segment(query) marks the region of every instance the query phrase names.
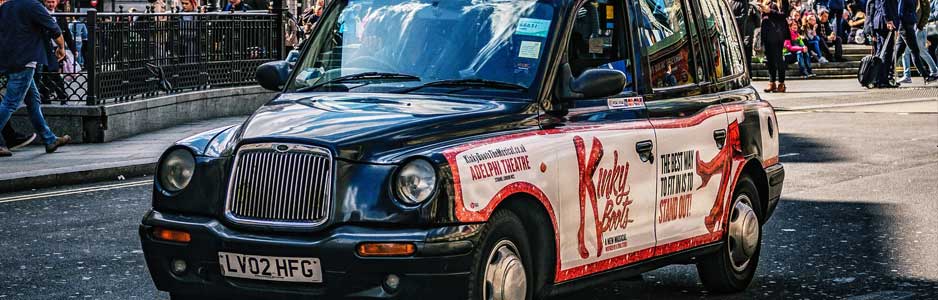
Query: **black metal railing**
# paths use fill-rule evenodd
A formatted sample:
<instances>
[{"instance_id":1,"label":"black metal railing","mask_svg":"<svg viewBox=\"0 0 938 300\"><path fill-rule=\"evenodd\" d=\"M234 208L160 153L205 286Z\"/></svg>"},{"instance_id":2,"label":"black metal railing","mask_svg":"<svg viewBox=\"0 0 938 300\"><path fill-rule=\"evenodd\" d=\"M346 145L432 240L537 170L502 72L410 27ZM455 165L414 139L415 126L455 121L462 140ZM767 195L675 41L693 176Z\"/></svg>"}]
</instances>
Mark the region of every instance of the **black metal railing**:
<instances>
[{"instance_id":1,"label":"black metal railing","mask_svg":"<svg viewBox=\"0 0 938 300\"><path fill-rule=\"evenodd\" d=\"M80 52L75 48L76 56L64 62L59 70L40 69L37 82L44 101L48 103L78 105L98 105L131 101L167 94L224 87L254 84L254 70L259 64L283 58L283 34L282 17L272 12L206 13L200 14L178 13L155 14L151 13L89 13L57 13L58 20L80 20L88 28L87 40L82 43ZM0 78L0 91L5 85L5 78Z\"/></svg>"}]
</instances>

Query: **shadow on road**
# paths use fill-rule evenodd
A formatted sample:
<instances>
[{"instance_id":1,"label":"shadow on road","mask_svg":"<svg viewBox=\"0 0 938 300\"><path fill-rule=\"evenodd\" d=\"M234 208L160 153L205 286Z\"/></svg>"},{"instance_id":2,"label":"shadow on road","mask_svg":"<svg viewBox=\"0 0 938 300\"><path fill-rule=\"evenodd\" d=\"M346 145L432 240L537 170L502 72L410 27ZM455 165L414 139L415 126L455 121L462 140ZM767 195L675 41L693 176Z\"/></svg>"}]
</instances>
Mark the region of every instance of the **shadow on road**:
<instances>
[{"instance_id":1,"label":"shadow on road","mask_svg":"<svg viewBox=\"0 0 938 300\"><path fill-rule=\"evenodd\" d=\"M673 266L645 274L642 281L620 281L579 292L554 298L554 300L611 299L757 299L761 298L784 299L821 299L836 298L859 299L935 299L938 294L938 282L934 274L934 263L926 261L935 254L918 252L936 251L916 248L909 236L917 232L901 214L903 208L893 204L822 202L803 199L784 199L771 222L765 226L762 256L755 280L744 293L711 296L700 283L694 266Z\"/></svg>"},{"instance_id":2,"label":"shadow on road","mask_svg":"<svg viewBox=\"0 0 938 300\"><path fill-rule=\"evenodd\" d=\"M845 161L844 150L835 145L828 140L811 137L799 134L787 133L780 133L780 138L779 142L780 146L779 152L781 162L786 163L829 163Z\"/></svg>"}]
</instances>

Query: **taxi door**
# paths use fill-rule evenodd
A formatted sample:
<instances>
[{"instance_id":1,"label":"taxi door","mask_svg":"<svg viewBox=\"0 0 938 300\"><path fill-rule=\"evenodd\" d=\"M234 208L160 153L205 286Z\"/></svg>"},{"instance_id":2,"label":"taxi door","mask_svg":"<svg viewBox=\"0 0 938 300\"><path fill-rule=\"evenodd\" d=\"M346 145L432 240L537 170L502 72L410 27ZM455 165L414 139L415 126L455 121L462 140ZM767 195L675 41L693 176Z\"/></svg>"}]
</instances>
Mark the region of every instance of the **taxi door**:
<instances>
[{"instance_id":1,"label":"taxi door","mask_svg":"<svg viewBox=\"0 0 938 300\"><path fill-rule=\"evenodd\" d=\"M558 196L562 207L557 214L559 247L558 258L559 267L555 280L560 282L629 264L651 257L655 243L654 229L656 177L654 131L647 118L643 99L634 92L634 60L626 42L630 34L625 28L623 1L588 1L576 13L576 19L565 56L567 62L558 73L560 78L574 78L587 70L599 68L615 69L627 74L628 81L622 93L614 97L570 101L567 113L542 123L553 143L558 173Z\"/></svg>"},{"instance_id":2,"label":"taxi door","mask_svg":"<svg viewBox=\"0 0 938 300\"><path fill-rule=\"evenodd\" d=\"M733 135L728 130L727 116L720 96L709 89L712 85L710 62L717 59L710 57L700 35L696 15L684 0L662 0L661 6L641 0L636 4L643 8L635 10L643 56L648 66L640 88L646 99L646 107L651 123L655 127L657 157L656 180L655 230L657 242L654 256L661 256L717 241L722 237L722 221L726 213L725 197L730 170L727 141Z\"/></svg>"}]
</instances>

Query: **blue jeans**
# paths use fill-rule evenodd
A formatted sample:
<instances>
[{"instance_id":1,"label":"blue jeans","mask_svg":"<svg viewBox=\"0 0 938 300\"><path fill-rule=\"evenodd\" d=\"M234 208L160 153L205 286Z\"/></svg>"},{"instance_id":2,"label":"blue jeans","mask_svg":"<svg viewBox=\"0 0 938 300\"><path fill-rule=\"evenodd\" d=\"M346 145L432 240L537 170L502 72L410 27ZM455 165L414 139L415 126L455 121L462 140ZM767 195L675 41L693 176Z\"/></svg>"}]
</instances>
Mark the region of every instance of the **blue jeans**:
<instances>
[{"instance_id":1,"label":"blue jeans","mask_svg":"<svg viewBox=\"0 0 938 300\"><path fill-rule=\"evenodd\" d=\"M938 76L938 66L931 56L928 52L925 43L927 36L927 32L923 30L915 30L915 42L919 50L920 61L928 66L931 74L921 74L924 78L929 75ZM912 55L912 48L907 46L903 56L903 75L907 78L911 78ZM906 40L906 43L914 42ZM919 73L923 73L923 71L919 69Z\"/></svg>"},{"instance_id":2,"label":"blue jeans","mask_svg":"<svg viewBox=\"0 0 938 300\"><path fill-rule=\"evenodd\" d=\"M40 106L40 97L39 92L34 80L35 69L27 68L21 71L7 73L8 80L6 92L0 104L0 124L6 124L12 115L25 100L30 119L35 130L41 137L46 144L52 144L57 138L48 126L42 114ZM0 135L0 147L7 147L6 143Z\"/></svg>"},{"instance_id":3,"label":"blue jeans","mask_svg":"<svg viewBox=\"0 0 938 300\"><path fill-rule=\"evenodd\" d=\"M814 73L811 66L810 55L806 52L789 52L786 56L786 63L792 63L797 62L799 66L800 73L805 76Z\"/></svg>"},{"instance_id":4,"label":"blue jeans","mask_svg":"<svg viewBox=\"0 0 938 300\"><path fill-rule=\"evenodd\" d=\"M820 39L817 35L812 39L806 39L806 45L809 49L809 51L814 53L817 55L818 59L819 60L824 57L821 51L820 44Z\"/></svg>"}]
</instances>

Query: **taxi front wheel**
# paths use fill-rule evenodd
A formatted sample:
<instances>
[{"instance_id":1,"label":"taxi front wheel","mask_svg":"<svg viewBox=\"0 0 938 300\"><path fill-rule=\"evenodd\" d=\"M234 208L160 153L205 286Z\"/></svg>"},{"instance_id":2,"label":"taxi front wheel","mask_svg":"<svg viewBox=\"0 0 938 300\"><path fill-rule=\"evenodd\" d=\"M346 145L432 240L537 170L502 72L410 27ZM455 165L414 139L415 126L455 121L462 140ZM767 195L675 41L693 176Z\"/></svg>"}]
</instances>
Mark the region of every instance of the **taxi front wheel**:
<instances>
[{"instance_id":1,"label":"taxi front wheel","mask_svg":"<svg viewBox=\"0 0 938 300\"><path fill-rule=\"evenodd\" d=\"M533 291L531 248L522 223L514 213L508 210L498 210L491 217L486 225L482 235L481 246L477 248L474 255L475 265L469 284L469 300L519 300L532 299Z\"/></svg>"},{"instance_id":2,"label":"taxi front wheel","mask_svg":"<svg viewBox=\"0 0 938 300\"><path fill-rule=\"evenodd\" d=\"M725 242L719 251L701 258L697 265L698 273L702 282L707 289L714 292L723 293L739 292L745 289L753 279L758 262L761 248L762 237L761 222L759 218L762 214L758 211L761 207L758 191L754 182L750 177L744 175L738 182L732 199Z\"/></svg>"}]
</instances>

